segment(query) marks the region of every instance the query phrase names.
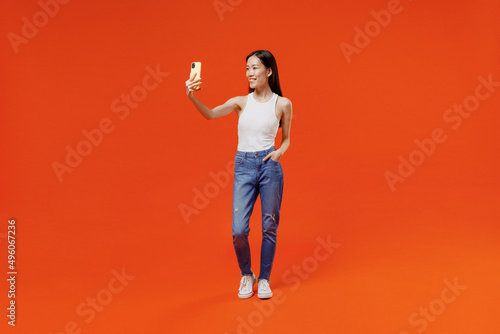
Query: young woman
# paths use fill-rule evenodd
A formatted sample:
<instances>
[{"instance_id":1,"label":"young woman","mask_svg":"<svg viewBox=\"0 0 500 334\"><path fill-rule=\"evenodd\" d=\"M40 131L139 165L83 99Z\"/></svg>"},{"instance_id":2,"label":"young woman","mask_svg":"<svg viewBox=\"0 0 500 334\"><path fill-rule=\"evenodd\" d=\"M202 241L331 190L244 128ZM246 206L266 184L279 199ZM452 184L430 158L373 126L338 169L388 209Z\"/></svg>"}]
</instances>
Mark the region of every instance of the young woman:
<instances>
[{"instance_id":1,"label":"young woman","mask_svg":"<svg viewBox=\"0 0 500 334\"><path fill-rule=\"evenodd\" d=\"M234 112L238 115L238 145L235 162L233 193L232 226L233 243L242 277L240 283L238 297L244 299L252 296L256 278L251 269L251 258L248 240L250 217L257 198L260 193L262 212L262 238L260 271L258 285L258 297L262 299L271 298L272 294L269 284L276 246L277 233L280 217L280 211L283 189L283 172L280 162L283 155L290 146L290 135L292 115L292 102L286 98L282 97L276 61L272 54L265 50L256 50L246 57L246 75L249 82L249 95L232 98L222 105L210 109L201 103L194 95L195 87L201 84L201 78L193 80L194 76L186 81L186 92L189 99L203 116L209 120L221 117ZM275 150L275 138L280 125L282 129L282 139L280 148Z\"/></svg>"}]
</instances>

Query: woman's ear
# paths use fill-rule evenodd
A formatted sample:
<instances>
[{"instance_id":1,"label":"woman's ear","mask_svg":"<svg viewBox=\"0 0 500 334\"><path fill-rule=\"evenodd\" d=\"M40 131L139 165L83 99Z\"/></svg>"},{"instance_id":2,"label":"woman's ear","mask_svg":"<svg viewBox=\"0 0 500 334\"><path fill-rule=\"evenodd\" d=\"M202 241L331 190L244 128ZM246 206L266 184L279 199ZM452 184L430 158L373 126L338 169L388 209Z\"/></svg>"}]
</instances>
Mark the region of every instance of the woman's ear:
<instances>
[{"instance_id":1,"label":"woman's ear","mask_svg":"<svg viewBox=\"0 0 500 334\"><path fill-rule=\"evenodd\" d=\"M269 78L272 74L272 68L268 68L267 71L267 77Z\"/></svg>"}]
</instances>

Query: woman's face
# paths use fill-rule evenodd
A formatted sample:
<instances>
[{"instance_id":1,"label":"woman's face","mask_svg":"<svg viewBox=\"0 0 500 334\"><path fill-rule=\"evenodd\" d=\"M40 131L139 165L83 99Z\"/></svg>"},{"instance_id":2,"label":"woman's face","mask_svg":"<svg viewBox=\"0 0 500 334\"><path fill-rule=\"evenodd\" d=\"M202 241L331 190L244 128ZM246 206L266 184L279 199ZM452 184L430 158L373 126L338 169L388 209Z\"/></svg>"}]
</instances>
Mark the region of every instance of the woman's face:
<instances>
[{"instance_id":1,"label":"woman's face","mask_svg":"<svg viewBox=\"0 0 500 334\"><path fill-rule=\"evenodd\" d=\"M249 81L250 88L254 89L261 86L268 84L268 78L272 72L271 68L266 68L257 56L252 56L248 58L246 69L246 75Z\"/></svg>"}]
</instances>

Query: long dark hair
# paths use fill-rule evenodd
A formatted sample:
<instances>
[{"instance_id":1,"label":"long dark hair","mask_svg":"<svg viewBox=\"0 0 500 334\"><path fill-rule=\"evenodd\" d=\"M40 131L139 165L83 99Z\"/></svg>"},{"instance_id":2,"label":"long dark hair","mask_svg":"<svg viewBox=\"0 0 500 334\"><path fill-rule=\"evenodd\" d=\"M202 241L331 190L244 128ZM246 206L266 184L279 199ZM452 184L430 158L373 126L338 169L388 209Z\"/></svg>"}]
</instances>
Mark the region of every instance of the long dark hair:
<instances>
[{"instance_id":1,"label":"long dark hair","mask_svg":"<svg viewBox=\"0 0 500 334\"><path fill-rule=\"evenodd\" d=\"M280 85L277 63L275 58L272 53L266 50L257 50L250 53L246 58L246 62L250 57L254 56L258 57L262 63L266 68L272 68L272 74L268 78L268 82L272 92L282 97L282 93ZM251 93L255 90L249 87L249 93ZM283 126L281 120L279 122L279 127Z\"/></svg>"},{"instance_id":2,"label":"long dark hair","mask_svg":"<svg viewBox=\"0 0 500 334\"><path fill-rule=\"evenodd\" d=\"M247 62L250 57L254 56L258 57L262 63L266 68L272 68L272 73L270 77L269 75L268 82L272 92L282 97L282 93L280 85L279 77L278 72L277 63L272 53L266 50L256 50L251 53L245 58ZM249 93L251 93L255 90L249 87Z\"/></svg>"}]
</instances>

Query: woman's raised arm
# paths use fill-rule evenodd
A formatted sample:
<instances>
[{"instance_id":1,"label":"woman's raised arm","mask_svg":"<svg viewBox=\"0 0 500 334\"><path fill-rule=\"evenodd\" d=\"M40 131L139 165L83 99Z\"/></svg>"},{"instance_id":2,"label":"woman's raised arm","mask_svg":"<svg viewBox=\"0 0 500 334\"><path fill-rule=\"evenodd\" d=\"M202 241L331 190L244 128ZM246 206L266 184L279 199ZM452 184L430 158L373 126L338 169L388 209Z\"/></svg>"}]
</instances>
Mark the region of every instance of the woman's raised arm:
<instances>
[{"instance_id":1,"label":"woman's raised arm","mask_svg":"<svg viewBox=\"0 0 500 334\"><path fill-rule=\"evenodd\" d=\"M201 85L201 78L193 81L191 77L190 79L186 81L186 92L187 96L191 101L196 108L205 118L209 120L221 117L230 114L231 112L240 110L241 101L241 97L235 97L230 99L223 104L212 109L207 107L197 99L194 95L195 90L194 87Z\"/></svg>"}]
</instances>

